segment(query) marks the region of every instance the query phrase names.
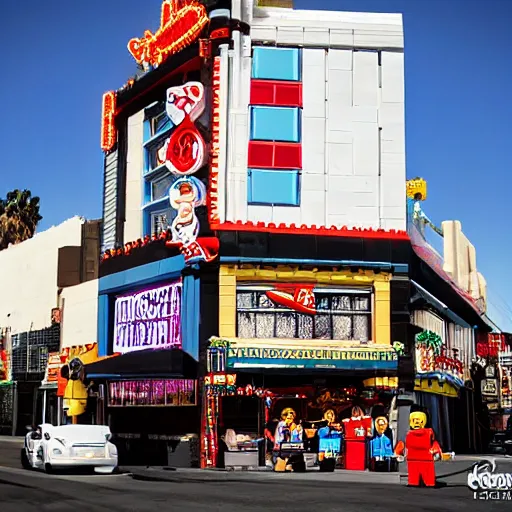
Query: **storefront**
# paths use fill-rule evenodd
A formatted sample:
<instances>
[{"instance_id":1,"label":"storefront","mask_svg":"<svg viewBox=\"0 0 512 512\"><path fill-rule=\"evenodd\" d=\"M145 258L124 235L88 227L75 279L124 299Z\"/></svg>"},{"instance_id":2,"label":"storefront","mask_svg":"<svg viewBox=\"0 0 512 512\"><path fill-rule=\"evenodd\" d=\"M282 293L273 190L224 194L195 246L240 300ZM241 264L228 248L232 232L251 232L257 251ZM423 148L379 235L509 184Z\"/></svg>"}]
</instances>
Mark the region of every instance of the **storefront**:
<instances>
[{"instance_id":1,"label":"storefront","mask_svg":"<svg viewBox=\"0 0 512 512\"><path fill-rule=\"evenodd\" d=\"M311 467L361 469L370 467L372 439L375 435L373 419L386 415L397 386L398 355L390 342L389 290L390 274L368 271L318 270L313 272L304 268L257 267L222 265L220 269L219 300L220 312L219 327L224 336L211 339L208 354L203 410L202 467L241 466L252 468L271 466L277 471L291 468L296 471ZM287 420L295 426L287 437L281 430ZM351 434L362 429L361 440ZM353 446L364 447L356 455Z\"/></svg>"},{"instance_id":2,"label":"storefront","mask_svg":"<svg viewBox=\"0 0 512 512\"><path fill-rule=\"evenodd\" d=\"M12 364L11 359L10 334L8 330L0 327L0 435L13 435L14 423L15 421L13 408L14 400L14 385L12 381Z\"/></svg>"},{"instance_id":3,"label":"storefront","mask_svg":"<svg viewBox=\"0 0 512 512\"><path fill-rule=\"evenodd\" d=\"M110 426L123 464L197 465L197 447L200 413L198 402L199 315L201 304L201 272L186 268L183 256L179 255L130 268L133 256L127 255L103 266L104 274L126 264L129 268L123 271L110 273L100 277L98 305L98 344L101 360L85 367L85 375L89 386L103 403L103 421ZM155 247L148 246L145 256L150 260Z\"/></svg>"},{"instance_id":4,"label":"storefront","mask_svg":"<svg viewBox=\"0 0 512 512\"><path fill-rule=\"evenodd\" d=\"M464 363L465 353L458 348L464 343L457 343L454 339L449 337L450 323L430 311L421 310L413 312L412 321L419 329L424 328L415 337L415 344L414 348L416 375L415 388L416 404L427 411L430 426L434 429L438 441L445 452L453 451L456 445L462 452L464 444L471 445L474 435L472 431L475 427L472 420L473 399L471 395L465 396L472 391L466 388L466 382L470 380L469 367ZM463 337L465 328L458 326L456 332ZM473 339L472 329L468 328L469 341Z\"/></svg>"}]
</instances>

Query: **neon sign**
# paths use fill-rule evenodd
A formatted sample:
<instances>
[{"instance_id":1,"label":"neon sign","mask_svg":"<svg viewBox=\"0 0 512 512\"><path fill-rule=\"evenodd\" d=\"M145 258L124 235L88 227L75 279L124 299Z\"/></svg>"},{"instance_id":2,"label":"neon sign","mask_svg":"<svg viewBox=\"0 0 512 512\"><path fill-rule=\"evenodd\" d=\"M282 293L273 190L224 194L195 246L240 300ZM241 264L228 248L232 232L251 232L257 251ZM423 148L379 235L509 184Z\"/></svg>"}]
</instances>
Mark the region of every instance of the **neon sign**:
<instances>
[{"instance_id":1,"label":"neon sign","mask_svg":"<svg viewBox=\"0 0 512 512\"><path fill-rule=\"evenodd\" d=\"M101 147L103 151L108 151L112 149L116 141L115 113L116 105L116 95L112 90L103 94L102 109L101 143Z\"/></svg>"},{"instance_id":2,"label":"neon sign","mask_svg":"<svg viewBox=\"0 0 512 512\"><path fill-rule=\"evenodd\" d=\"M266 291L266 294L268 298L278 305L289 308L295 311L306 314L315 315L316 313L316 306L315 297L313 289L313 284L309 286L296 286L295 288L291 287L281 286L279 290Z\"/></svg>"},{"instance_id":3,"label":"neon sign","mask_svg":"<svg viewBox=\"0 0 512 512\"><path fill-rule=\"evenodd\" d=\"M204 238L198 240L199 230L199 222L195 213L195 209L206 204L207 194L205 185L198 178L189 175L196 173L206 162L208 154L204 140L194 123L203 113L205 108L204 95L204 86L199 82L189 82L182 86L172 87L167 90L166 97L166 113L176 127L165 144L165 163L170 172L179 178L171 186L169 192L169 200L171 205L178 213L171 226L172 239L166 243L170 245L179 245L187 263L199 261L211 261L217 256L218 246L218 240L214 238Z\"/></svg>"},{"instance_id":4,"label":"neon sign","mask_svg":"<svg viewBox=\"0 0 512 512\"><path fill-rule=\"evenodd\" d=\"M213 113L212 120L211 160L210 177L210 221L219 222L218 199L218 182L219 166L220 144L220 94L221 76L220 72L221 62L220 57L215 57L213 65L212 92Z\"/></svg>"},{"instance_id":5,"label":"neon sign","mask_svg":"<svg viewBox=\"0 0 512 512\"><path fill-rule=\"evenodd\" d=\"M181 348L180 314L181 310L181 295L182 285L180 281L171 284L122 296L116 298L115 305L114 334L114 352L124 353L153 348Z\"/></svg>"},{"instance_id":6,"label":"neon sign","mask_svg":"<svg viewBox=\"0 0 512 512\"><path fill-rule=\"evenodd\" d=\"M428 331L424 331L416 336L415 354L416 360L416 371L419 376L430 376L442 379L448 377L456 386L461 387L464 383L464 364L458 359L445 356L445 348L442 338L434 332Z\"/></svg>"},{"instance_id":7,"label":"neon sign","mask_svg":"<svg viewBox=\"0 0 512 512\"><path fill-rule=\"evenodd\" d=\"M197 384L196 380L186 379L176 379L154 380L149 380L125 381L109 382L109 407L158 406L190 406L197 405L197 398L196 394Z\"/></svg>"},{"instance_id":8,"label":"neon sign","mask_svg":"<svg viewBox=\"0 0 512 512\"><path fill-rule=\"evenodd\" d=\"M196 178L192 177L178 179L171 187L169 193L170 203L172 207L176 209L178 213L171 226L171 231L173 235L173 241L179 242L186 246L195 242L199 232L199 222L195 213L195 208L204 205L206 201L206 189L203 183Z\"/></svg>"},{"instance_id":9,"label":"neon sign","mask_svg":"<svg viewBox=\"0 0 512 512\"><path fill-rule=\"evenodd\" d=\"M128 44L128 50L139 65L158 67L167 57L177 53L197 39L208 22L208 17L205 7L197 2L189 0L165 0L162 5L160 27L154 34L150 31L146 30L143 37L131 39Z\"/></svg>"},{"instance_id":10,"label":"neon sign","mask_svg":"<svg viewBox=\"0 0 512 512\"><path fill-rule=\"evenodd\" d=\"M204 165L207 155L205 142L195 125L194 121L201 116L205 109L204 98L204 86L199 82L190 82L182 86L172 87L167 90L166 109L167 114L173 124L177 126L165 144L165 164L172 174L181 176L195 173Z\"/></svg>"}]
</instances>

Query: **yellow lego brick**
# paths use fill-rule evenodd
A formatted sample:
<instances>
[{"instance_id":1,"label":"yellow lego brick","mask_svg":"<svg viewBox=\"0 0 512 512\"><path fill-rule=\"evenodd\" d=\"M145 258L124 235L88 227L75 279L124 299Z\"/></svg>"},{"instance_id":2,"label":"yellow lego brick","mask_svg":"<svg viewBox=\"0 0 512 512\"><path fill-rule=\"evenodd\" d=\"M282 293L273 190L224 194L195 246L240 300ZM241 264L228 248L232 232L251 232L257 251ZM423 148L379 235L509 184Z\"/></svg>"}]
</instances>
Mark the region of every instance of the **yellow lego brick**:
<instances>
[{"instance_id":1,"label":"yellow lego brick","mask_svg":"<svg viewBox=\"0 0 512 512\"><path fill-rule=\"evenodd\" d=\"M378 324L390 323L391 310L391 306L389 301L385 300L375 300L375 313L377 325Z\"/></svg>"},{"instance_id":2,"label":"yellow lego brick","mask_svg":"<svg viewBox=\"0 0 512 512\"><path fill-rule=\"evenodd\" d=\"M227 304L226 305L224 301L220 301L219 306L219 315L220 323L234 323L236 318L236 309L233 305Z\"/></svg>"},{"instance_id":3,"label":"yellow lego brick","mask_svg":"<svg viewBox=\"0 0 512 512\"><path fill-rule=\"evenodd\" d=\"M292 269L288 269L284 270L278 270L276 274L277 279L280 280L294 281L297 279L296 276L295 271Z\"/></svg>"},{"instance_id":4,"label":"yellow lego brick","mask_svg":"<svg viewBox=\"0 0 512 512\"><path fill-rule=\"evenodd\" d=\"M372 278L365 275L355 275L353 279L356 283L365 284L370 284L374 282Z\"/></svg>"},{"instance_id":5,"label":"yellow lego brick","mask_svg":"<svg viewBox=\"0 0 512 512\"><path fill-rule=\"evenodd\" d=\"M301 270L296 270L295 273L295 277L300 281L316 281L316 273L312 272L313 271Z\"/></svg>"},{"instance_id":6,"label":"yellow lego brick","mask_svg":"<svg viewBox=\"0 0 512 512\"><path fill-rule=\"evenodd\" d=\"M232 265L221 265L219 271L219 275L222 276L231 276L236 275L236 267Z\"/></svg>"},{"instance_id":7,"label":"yellow lego brick","mask_svg":"<svg viewBox=\"0 0 512 512\"><path fill-rule=\"evenodd\" d=\"M224 338L234 338L236 335L236 326L231 324L220 324L219 327L219 337Z\"/></svg>"},{"instance_id":8,"label":"yellow lego brick","mask_svg":"<svg viewBox=\"0 0 512 512\"><path fill-rule=\"evenodd\" d=\"M236 294L231 293L227 293L225 294L220 296L219 299L219 305L225 307L230 307L235 309L236 311Z\"/></svg>"},{"instance_id":9,"label":"yellow lego brick","mask_svg":"<svg viewBox=\"0 0 512 512\"><path fill-rule=\"evenodd\" d=\"M390 325L388 324L387 326L381 325L376 325L375 332L376 330L375 342L380 345L390 345L391 343L391 338Z\"/></svg>"},{"instance_id":10,"label":"yellow lego brick","mask_svg":"<svg viewBox=\"0 0 512 512\"><path fill-rule=\"evenodd\" d=\"M256 270L253 268L245 269L237 268L236 271L236 277L239 278L254 278L256 275Z\"/></svg>"},{"instance_id":11,"label":"yellow lego brick","mask_svg":"<svg viewBox=\"0 0 512 512\"><path fill-rule=\"evenodd\" d=\"M349 284L353 283L353 277L346 274L347 273L341 272L333 272L330 277L332 279L330 279L332 283L341 284Z\"/></svg>"},{"instance_id":12,"label":"yellow lego brick","mask_svg":"<svg viewBox=\"0 0 512 512\"><path fill-rule=\"evenodd\" d=\"M219 286L219 296L220 298L224 296L236 296L236 285L225 285L223 286Z\"/></svg>"},{"instance_id":13,"label":"yellow lego brick","mask_svg":"<svg viewBox=\"0 0 512 512\"><path fill-rule=\"evenodd\" d=\"M390 285L389 281L385 280L378 279L376 278L380 275L377 275L373 285L376 293L381 292L389 292L390 290Z\"/></svg>"}]
</instances>

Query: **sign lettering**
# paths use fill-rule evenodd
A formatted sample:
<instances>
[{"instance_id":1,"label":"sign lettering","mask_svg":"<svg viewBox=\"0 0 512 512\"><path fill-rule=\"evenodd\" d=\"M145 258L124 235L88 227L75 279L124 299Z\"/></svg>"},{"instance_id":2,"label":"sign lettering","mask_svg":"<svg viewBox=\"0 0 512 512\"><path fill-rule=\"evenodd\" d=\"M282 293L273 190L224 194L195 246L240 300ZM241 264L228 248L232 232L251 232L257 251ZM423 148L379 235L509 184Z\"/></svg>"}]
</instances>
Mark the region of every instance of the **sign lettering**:
<instances>
[{"instance_id":1,"label":"sign lettering","mask_svg":"<svg viewBox=\"0 0 512 512\"><path fill-rule=\"evenodd\" d=\"M266 364L281 365L291 367L322 367L326 366L340 368L356 368L360 367L371 368L393 368L397 366L398 354L393 350L322 349L294 349L262 347L228 347L228 367L247 366L261 366Z\"/></svg>"},{"instance_id":2,"label":"sign lettering","mask_svg":"<svg viewBox=\"0 0 512 512\"><path fill-rule=\"evenodd\" d=\"M124 353L151 348L168 348L181 347L180 317L181 303L181 281L172 284L123 296L117 298L115 304L114 337L114 352Z\"/></svg>"}]
</instances>

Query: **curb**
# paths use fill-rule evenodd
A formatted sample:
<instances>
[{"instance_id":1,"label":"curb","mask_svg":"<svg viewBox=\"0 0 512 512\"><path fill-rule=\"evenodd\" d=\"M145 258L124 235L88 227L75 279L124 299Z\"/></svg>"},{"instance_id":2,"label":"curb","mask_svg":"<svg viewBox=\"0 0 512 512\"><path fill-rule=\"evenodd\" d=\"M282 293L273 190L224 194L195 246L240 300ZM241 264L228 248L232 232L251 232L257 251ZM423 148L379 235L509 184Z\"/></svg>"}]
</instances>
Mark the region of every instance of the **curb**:
<instances>
[{"instance_id":1,"label":"curb","mask_svg":"<svg viewBox=\"0 0 512 512\"><path fill-rule=\"evenodd\" d=\"M215 483L240 482L263 485L284 482L277 476L264 476L258 477L247 475L233 474L233 472L226 473L224 478L220 478L216 475L202 475L202 477L183 474L175 471L168 475L157 470L153 475L150 471L130 472L129 475L133 480L160 482L183 483L187 482L194 483ZM352 478L348 475L344 475L344 477L339 479L333 479L319 480L297 476L286 480L291 483L302 483L307 484L332 486L333 483L371 484L384 485L402 485L402 475L397 474L396 479L387 479L383 481L361 478Z\"/></svg>"}]
</instances>

